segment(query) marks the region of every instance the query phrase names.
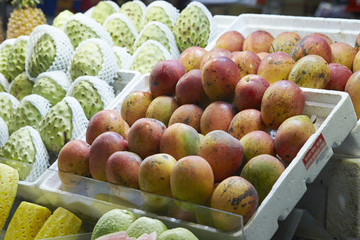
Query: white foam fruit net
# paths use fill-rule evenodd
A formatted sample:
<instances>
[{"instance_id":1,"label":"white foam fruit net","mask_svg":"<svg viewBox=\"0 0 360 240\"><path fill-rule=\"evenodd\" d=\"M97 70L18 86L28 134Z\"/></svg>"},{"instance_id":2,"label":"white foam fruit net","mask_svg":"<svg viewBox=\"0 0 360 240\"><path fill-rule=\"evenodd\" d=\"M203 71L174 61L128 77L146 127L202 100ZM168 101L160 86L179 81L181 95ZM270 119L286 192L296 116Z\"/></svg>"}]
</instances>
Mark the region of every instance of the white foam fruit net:
<instances>
[{"instance_id":1,"label":"white foam fruit net","mask_svg":"<svg viewBox=\"0 0 360 240\"><path fill-rule=\"evenodd\" d=\"M71 109L72 113L72 123L73 127L72 128L72 133L71 140L79 138L86 130L89 121L88 120L79 102L75 98L70 96L67 96L63 99Z\"/></svg>"},{"instance_id":2,"label":"white foam fruit net","mask_svg":"<svg viewBox=\"0 0 360 240\"><path fill-rule=\"evenodd\" d=\"M36 77L32 77L28 72L29 68L29 60L32 53L37 42L44 33L49 34L54 42L56 50L56 54L53 62L51 66L46 71L57 71L59 70L66 71L72 56L74 50L69 38L67 36L63 31L55 27L48 25L41 25L34 28L28 40L26 56L25 61L25 69L30 80L35 81Z\"/></svg>"},{"instance_id":3,"label":"white foam fruit net","mask_svg":"<svg viewBox=\"0 0 360 240\"><path fill-rule=\"evenodd\" d=\"M8 81L2 73L0 73L0 85L6 90L4 91L9 91L9 83Z\"/></svg>"},{"instance_id":4,"label":"white foam fruit net","mask_svg":"<svg viewBox=\"0 0 360 240\"><path fill-rule=\"evenodd\" d=\"M220 29L216 25L211 13L206 6L202 4L203 3L197 1L193 1L187 5L187 7L194 6L195 6L201 9L201 10L205 15L207 18L209 22L210 28L210 32L208 40L208 44L217 38L218 34L220 33Z\"/></svg>"},{"instance_id":5,"label":"white foam fruit net","mask_svg":"<svg viewBox=\"0 0 360 240\"><path fill-rule=\"evenodd\" d=\"M89 17L82 13L77 13L67 19L63 25L63 30L65 30L69 22L74 20L77 21L83 25L86 26L96 33L96 35L101 39L108 43L107 44L111 45L113 44L112 39L110 35L105 29L102 25L95 20L90 17Z\"/></svg>"},{"instance_id":6,"label":"white foam fruit net","mask_svg":"<svg viewBox=\"0 0 360 240\"><path fill-rule=\"evenodd\" d=\"M7 140L9 137L9 132L8 127L4 120L0 117L0 147L4 145L4 144Z\"/></svg>"},{"instance_id":7,"label":"white foam fruit net","mask_svg":"<svg viewBox=\"0 0 360 240\"><path fill-rule=\"evenodd\" d=\"M46 77L51 79L55 81L59 86L67 92L71 84L71 80L68 78L67 74L63 71L48 71L50 72L45 72L38 75L39 76L35 79L35 83L40 79Z\"/></svg>"},{"instance_id":8,"label":"white foam fruit net","mask_svg":"<svg viewBox=\"0 0 360 240\"><path fill-rule=\"evenodd\" d=\"M13 109L16 109L20 104L19 100L11 94L6 92L0 92L0 96L2 96L8 98L11 102L13 106Z\"/></svg>"},{"instance_id":9,"label":"white foam fruit net","mask_svg":"<svg viewBox=\"0 0 360 240\"><path fill-rule=\"evenodd\" d=\"M67 93L67 96L71 96L75 86L80 82L82 81L86 81L90 82L97 91L100 96L102 101L104 104L104 108L110 104L111 102L115 97L114 90L112 86L111 86L106 82L97 77L93 76L81 76L76 79L71 85Z\"/></svg>"},{"instance_id":10,"label":"white foam fruit net","mask_svg":"<svg viewBox=\"0 0 360 240\"><path fill-rule=\"evenodd\" d=\"M6 46L9 45L13 45L16 40L16 38L12 38L14 39L7 39L3 41L0 45L0 51L1 53L1 49Z\"/></svg>"},{"instance_id":11,"label":"white foam fruit net","mask_svg":"<svg viewBox=\"0 0 360 240\"><path fill-rule=\"evenodd\" d=\"M132 69L133 65L138 59L137 60L139 53L140 53L145 50L145 49L151 45L152 45L158 48L159 49L159 53L157 54L161 54L163 55L165 60L169 60L174 59L168 50L160 43L154 40L148 40L140 46L135 52L132 56L130 60L129 65L130 69Z\"/></svg>"},{"instance_id":12,"label":"white foam fruit net","mask_svg":"<svg viewBox=\"0 0 360 240\"><path fill-rule=\"evenodd\" d=\"M107 82L107 83L111 83L113 82L115 77L116 77L117 69L118 69L116 57L114 52L112 46L108 45L105 41L101 40L102 39L91 38L80 43L78 47L76 49L74 53L75 57L76 53L80 48L88 43L92 43L97 45L101 50L103 58L103 62L102 67L98 73L97 77ZM70 72L68 72L69 77L70 76ZM71 63L69 69L70 70L71 68Z\"/></svg>"},{"instance_id":13,"label":"white foam fruit net","mask_svg":"<svg viewBox=\"0 0 360 240\"><path fill-rule=\"evenodd\" d=\"M172 26L174 25L179 15L179 10L170 3L166 1L158 0L151 3L147 6L145 14L145 18L150 8L154 7L158 7L163 8L165 12L168 16L170 21L172 22Z\"/></svg>"},{"instance_id":14,"label":"white foam fruit net","mask_svg":"<svg viewBox=\"0 0 360 240\"><path fill-rule=\"evenodd\" d=\"M20 130L24 128L29 130L36 151L35 158L32 168L29 175L26 177L25 181L30 182L32 182L39 178L50 165L49 162L49 156L46 148L44 144L38 131L33 128L33 127L29 126L25 126L25 127L20 128Z\"/></svg>"},{"instance_id":15,"label":"white foam fruit net","mask_svg":"<svg viewBox=\"0 0 360 240\"><path fill-rule=\"evenodd\" d=\"M127 48L117 47L113 47L114 52L119 58L121 62L121 69L125 69L125 70L129 69L129 62L131 57L130 53L129 53Z\"/></svg>"},{"instance_id":16,"label":"white foam fruit net","mask_svg":"<svg viewBox=\"0 0 360 240\"><path fill-rule=\"evenodd\" d=\"M36 94L31 94L26 96L22 99L20 104L27 102L31 103L34 107L38 110L42 117L44 117L46 113L50 110L51 106L50 102L48 100L41 96Z\"/></svg>"},{"instance_id":17,"label":"white foam fruit net","mask_svg":"<svg viewBox=\"0 0 360 240\"><path fill-rule=\"evenodd\" d=\"M138 34L138 33L135 26L131 20L126 15L117 12L112 14L104 21L103 25L106 29L107 24L115 19L118 19L125 23L127 27L128 27L130 31L133 35L135 39L137 38Z\"/></svg>"},{"instance_id":18,"label":"white foam fruit net","mask_svg":"<svg viewBox=\"0 0 360 240\"><path fill-rule=\"evenodd\" d=\"M160 22L152 21L145 25L145 26L139 34L139 35L135 41L134 46L137 46L138 42L139 41L146 30L148 28L154 25L160 29L165 35L168 41L169 47L170 47L169 51L175 60L176 59L179 57L180 53L178 48L176 42L174 35L170 29L164 24ZM155 39L154 39L155 41L157 40Z\"/></svg>"}]
</instances>

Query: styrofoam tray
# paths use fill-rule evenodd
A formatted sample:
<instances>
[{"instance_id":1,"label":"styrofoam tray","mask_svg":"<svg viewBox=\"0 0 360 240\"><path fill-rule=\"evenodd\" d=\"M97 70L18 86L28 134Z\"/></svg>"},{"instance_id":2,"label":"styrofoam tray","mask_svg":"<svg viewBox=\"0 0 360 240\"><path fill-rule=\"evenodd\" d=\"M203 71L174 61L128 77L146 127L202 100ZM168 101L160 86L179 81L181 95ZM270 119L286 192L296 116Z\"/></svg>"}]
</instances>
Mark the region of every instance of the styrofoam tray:
<instances>
[{"instance_id":1,"label":"styrofoam tray","mask_svg":"<svg viewBox=\"0 0 360 240\"><path fill-rule=\"evenodd\" d=\"M339 146L357 122L355 112L348 94L344 92L302 88L305 94L305 107L303 113L316 120L315 125L316 131L303 146L296 157L280 177L273 187L271 191L245 226L244 230L230 235L239 239L269 239L276 231L278 227L278 220L284 220L289 214L306 191L306 184L313 182L316 177L329 160L333 153L332 148ZM148 74L131 82L117 97L117 102L111 107L116 111L120 111L122 103L128 94L134 91L149 91L148 78ZM217 238L215 233L214 239L221 239L221 237Z\"/></svg>"}]
</instances>

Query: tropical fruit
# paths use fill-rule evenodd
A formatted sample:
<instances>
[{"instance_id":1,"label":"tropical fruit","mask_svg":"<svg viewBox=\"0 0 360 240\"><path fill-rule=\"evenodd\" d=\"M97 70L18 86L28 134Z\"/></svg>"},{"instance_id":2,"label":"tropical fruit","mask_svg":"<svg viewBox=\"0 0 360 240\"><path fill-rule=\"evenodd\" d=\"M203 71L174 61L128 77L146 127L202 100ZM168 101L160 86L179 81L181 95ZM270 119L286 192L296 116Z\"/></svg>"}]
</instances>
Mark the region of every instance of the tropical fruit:
<instances>
[{"instance_id":1,"label":"tropical fruit","mask_svg":"<svg viewBox=\"0 0 360 240\"><path fill-rule=\"evenodd\" d=\"M86 116L89 120L96 113L102 110L108 106L115 97L114 91L113 87L106 82L102 80L97 77L91 76L83 76L76 78L70 87L67 93L68 96L71 96L77 99L83 109Z\"/></svg>"},{"instance_id":2,"label":"tropical fruit","mask_svg":"<svg viewBox=\"0 0 360 240\"><path fill-rule=\"evenodd\" d=\"M132 22L126 15L119 13L114 13L107 18L103 25L105 29L109 32L112 38L114 46L122 47L127 49L131 55L133 52L133 46L135 41L138 36L138 32L137 32L136 28Z\"/></svg>"},{"instance_id":3,"label":"tropical fruit","mask_svg":"<svg viewBox=\"0 0 360 240\"><path fill-rule=\"evenodd\" d=\"M320 56L328 63L330 63L332 54L331 52L331 48L328 42L323 38L319 36L313 35L307 35L298 42L292 49L290 53L290 55L296 62L300 59L308 55L316 55Z\"/></svg>"},{"instance_id":4,"label":"tropical fruit","mask_svg":"<svg viewBox=\"0 0 360 240\"><path fill-rule=\"evenodd\" d=\"M276 152L280 157L283 160L289 163L294 159L299 151L311 135L315 133L315 128L311 120L308 116L304 115L298 115L289 118L284 121L279 127L276 133L274 141L275 141L275 148Z\"/></svg>"},{"instance_id":5,"label":"tropical fruit","mask_svg":"<svg viewBox=\"0 0 360 240\"><path fill-rule=\"evenodd\" d=\"M358 70L351 75L346 84L344 89L349 95L353 104L358 120L360 117L360 101L358 92L360 88L360 71Z\"/></svg>"},{"instance_id":6,"label":"tropical fruit","mask_svg":"<svg viewBox=\"0 0 360 240\"><path fill-rule=\"evenodd\" d=\"M214 177L215 182L221 181L235 173L241 165L243 161L243 148L240 142L235 138L226 132L221 130L215 130L205 135L199 147L198 154L199 156L204 158L210 165L213 171Z\"/></svg>"},{"instance_id":7,"label":"tropical fruit","mask_svg":"<svg viewBox=\"0 0 360 240\"><path fill-rule=\"evenodd\" d=\"M245 135L250 132L257 130L265 130L265 125L262 119L260 111L255 109L244 109L236 114L231 121L228 129L227 132L234 137L239 140Z\"/></svg>"},{"instance_id":8,"label":"tropical fruit","mask_svg":"<svg viewBox=\"0 0 360 240\"><path fill-rule=\"evenodd\" d=\"M297 33L293 32L282 32L276 36L273 41L270 48L270 53L275 52L284 52L290 55L290 53L292 49L301 38Z\"/></svg>"},{"instance_id":9,"label":"tropical fruit","mask_svg":"<svg viewBox=\"0 0 360 240\"><path fill-rule=\"evenodd\" d=\"M178 160L173 169L170 176L170 183L172 195L176 199L185 201L197 204L205 204L211 196L213 191L214 175L212 169L210 165L203 157L197 156L191 155L193 156L187 156Z\"/></svg>"},{"instance_id":10,"label":"tropical fruit","mask_svg":"<svg viewBox=\"0 0 360 240\"><path fill-rule=\"evenodd\" d=\"M25 72L24 72L20 74L9 84L9 93L16 97L20 102L23 98L24 97L32 93L32 89L34 84L34 82L30 80Z\"/></svg>"},{"instance_id":11,"label":"tropical fruit","mask_svg":"<svg viewBox=\"0 0 360 240\"><path fill-rule=\"evenodd\" d=\"M75 81L78 77L85 76L95 76L108 83L113 83L118 68L117 63L116 57L111 45L107 44L104 40L93 38L85 40L79 44L71 58L71 62L69 68L68 73L72 81Z\"/></svg>"},{"instance_id":12,"label":"tropical fruit","mask_svg":"<svg viewBox=\"0 0 360 240\"><path fill-rule=\"evenodd\" d=\"M167 228L165 224L159 220L150 218L148 217L141 217L137 219L132 223L131 224L127 230L127 233L129 237L133 237L138 238L142 235L145 234L149 234L155 231L157 235L159 235L163 232L167 230Z\"/></svg>"},{"instance_id":13,"label":"tropical fruit","mask_svg":"<svg viewBox=\"0 0 360 240\"><path fill-rule=\"evenodd\" d=\"M0 230L2 230L5 224L8 217L14 201L16 196L17 190L18 185L19 175L17 170L5 164L1 163L0 164L0 169L1 173L0 178L0 197L1 195L0 206L1 211L0 218Z\"/></svg>"},{"instance_id":14,"label":"tropical fruit","mask_svg":"<svg viewBox=\"0 0 360 240\"><path fill-rule=\"evenodd\" d=\"M232 55L231 59L237 66L239 70L240 74L240 78L242 78L250 74L257 74L258 68L260 64L261 60L256 54L250 51L242 51L238 52L234 52Z\"/></svg>"},{"instance_id":15,"label":"tropical fruit","mask_svg":"<svg viewBox=\"0 0 360 240\"><path fill-rule=\"evenodd\" d=\"M240 32L236 31L228 31L219 36L219 37L216 42L215 47L216 48L221 48L226 49L232 52L237 51L242 51L243 45L243 43L245 39L243 35Z\"/></svg>"},{"instance_id":16,"label":"tropical fruit","mask_svg":"<svg viewBox=\"0 0 360 240\"><path fill-rule=\"evenodd\" d=\"M258 194L256 190L252 184L245 179L241 177L237 176L232 176L222 181L215 189L212 195L211 202L211 207L217 209L232 213L238 214L243 216L243 222L245 225L254 213L258 206ZM240 227L240 223L233 218L232 216L228 216L221 212L213 212L212 217L214 221L216 227L224 231L230 231Z\"/></svg>"},{"instance_id":17,"label":"tropical fruit","mask_svg":"<svg viewBox=\"0 0 360 240\"><path fill-rule=\"evenodd\" d=\"M15 79L18 75L24 72L25 72L25 59L26 55L27 43L29 36L21 36L17 38L16 38L8 57L8 73L9 79L8 79L10 82Z\"/></svg>"},{"instance_id":18,"label":"tropical fruit","mask_svg":"<svg viewBox=\"0 0 360 240\"><path fill-rule=\"evenodd\" d=\"M120 47L114 46L113 49L115 54L116 60L117 58L118 68L121 69L129 69L128 64L130 60L131 56L127 48Z\"/></svg>"},{"instance_id":19,"label":"tropical fruit","mask_svg":"<svg viewBox=\"0 0 360 240\"><path fill-rule=\"evenodd\" d=\"M173 31L176 41L178 47L181 53L187 48L192 46L196 46L204 48L212 39L212 35L215 28L212 16L210 12L202 3L198 2L191 2L187 7L182 10L173 27Z\"/></svg>"},{"instance_id":20,"label":"tropical fruit","mask_svg":"<svg viewBox=\"0 0 360 240\"><path fill-rule=\"evenodd\" d=\"M36 128L38 124L45 115L50 109L51 105L48 100L38 95L34 94L29 95L24 97L21 101L19 106L14 110L13 115L13 121L9 121L9 132L14 132L22 127L26 126L30 126Z\"/></svg>"},{"instance_id":21,"label":"tropical fruit","mask_svg":"<svg viewBox=\"0 0 360 240\"><path fill-rule=\"evenodd\" d=\"M41 2L38 0L14 0L10 2L15 6L15 9L11 12L10 17L8 20L7 29L7 35L6 33L8 39L12 38L16 38L22 35L29 35L35 27L39 25L46 24L46 19L44 14L41 9L35 6Z\"/></svg>"},{"instance_id":22,"label":"tropical fruit","mask_svg":"<svg viewBox=\"0 0 360 240\"><path fill-rule=\"evenodd\" d=\"M144 18L144 25L152 21L155 21L160 22L167 26L170 29L172 29L179 15L179 10L170 3L166 1L159 0L157 1L152 2L147 6Z\"/></svg>"},{"instance_id":23,"label":"tropical fruit","mask_svg":"<svg viewBox=\"0 0 360 240\"><path fill-rule=\"evenodd\" d=\"M348 80L353 73L350 69L343 65L339 63L331 63L327 66L329 66L330 72L330 78L328 83L326 87L326 89L333 90L344 91L346 84Z\"/></svg>"},{"instance_id":24,"label":"tropical fruit","mask_svg":"<svg viewBox=\"0 0 360 240\"><path fill-rule=\"evenodd\" d=\"M143 22L146 9L146 5L141 1L135 0L131 1L129 1L122 4L120 9L119 12L125 15L131 20L133 24L136 28L137 32L140 32L143 26Z\"/></svg>"},{"instance_id":25,"label":"tropical fruit","mask_svg":"<svg viewBox=\"0 0 360 240\"><path fill-rule=\"evenodd\" d=\"M121 106L121 115L126 122L131 126L137 120L141 118L145 118L147 109L153 99L151 93L143 91L135 91L131 93L124 99L124 100Z\"/></svg>"},{"instance_id":26,"label":"tropical fruit","mask_svg":"<svg viewBox=\"0 0 360 240\"><path fill-rule=\"evenodd\" d=\"M259 205L263 201L270 191L277 180L285 169L285 168L281 161L275 157L271 155L266 154L262 154L250 159L243 168L241 172L240 176L247 180L253 185L257 192L259 200Z\"/></svg>"},{"instance_id":27,"label":"tropical fruit","mask_svg":"<svg viewBox=\"0 0 360 240\"><path fill-rule=\"evenodd\" d=\"M186 124L192 127L198 132L200 132L200 120L203 112L202 108L197 105L193 104L184 104L179 107L175 110L171 116L169 121L168 126L170 126L176 123L181 123Z\"/></svg>"},{"instance_id":28,"label":"tropical fruit","mask_svg":"<svg viewBox=\"0 0 360 240\"><path fill-rule=\"evenodd\" d=\"M244 151L244 160L247 162L254 157L263 154L268 154L274 156L275 156L275 144L273 139L267 132L258 130L257 130L249 132L240 139L241 146L242 144Z\"/></svg>"},{"instance_id":29,"label":"tropical fruit","mask_svg":"<svg viewBox=\"0 0 360 240\"><path fill-rule=\"evenodd\" d=\"M29 126L25 126L11 134L7 140L4 144L0 149L0 157L8 159L5 163L11 166L16 169L19 173L19 179L24 181L31 182L37 179L49 166L49 156L38 132L33 128Z\"/></svg>"},{"instance_id":30,"label":"tropical fruit","mask_svg":"<svg viewBox=\"0 0 360 240\"><path fill-rule=\"evenodd\" d=\"M85 14L87 14L92 18L98 22L98 23L103 24L107 17L114 13L118 12L120 8L115 2L109 1L99 1L94 7L88 10Z\"/></svg>"},{"instance_id":31,"label":"tropical fruit","mask_svg":"<svg viewBox=\"0 0 360 240\"><path fill-rule=\"evenodd\" d=\"M134 53L131 58L129 62L129 66L130 70L132 70L139 71L141 74L150 73L156 63L160 61L173 59L173 58L168 50L160 43L154 40L150 39L143 43Z\"/></svg>"},{"instance_id":32,"label":"tropical fruit","mask_svg":"<svg viewBox=\"0 0 360 240\"><path fill-rule=\"evenodd\" d=\"M27 45L27 50L25 61L25 69L27 74L30 79L34 81L38 75L44 72L51 71L66 71L68 65L73 53L73 47L69 39L63 31L55 27L48 25L41 25L34 28L29 37Z\"/></svg>"},{"instance_id":33,"label":"tropical fruit","mask_svg":"<svg viewBox=\"0 0 360 240\"><path fill-rule=\"evenodd\" d=\"M43 239L70 235L74 235L79 234L82 226L82 220L75 215L71 212L59 206L53 213L46 221L36 235L35 239Z\"/></svg>"},{"instance_id":34,"label":"tropical fruit","mask_svg":"<svg viewBox=\"0 0 360 240\"><path fill-rule=\"evenodd\" d=\"M63 146L69 141L76 138L85 131L88 121L78 101L74 97L66 96L63 100L59 102L50 109L42 119L39 123L37 128L41 136L48 151L58 153Z\"/></svg>"},{"instance_id":35,"label":"tropical fruit","mask_svg":"<svg viewBox=\"0 0 360 240\"><path fill-rule=\"evenodd\" d=\"M154 98L149 105L146 112L146 118L152 118L160 121L166 126L168 126L168 123L173 113L179 106L179 105L174 97L168 96L159 96L155 98Z\"/></svg>"},{"instance_id":36,"label":"tropical fruit","mask_svg":"<svg viewBox=\"0 0 360 240\"><path fill-rule=\"evenodd\" d=\"M270 85L265 92L262 99L261 106L261 117L265 125L269 128L273 129L277 129L283 121L292 116L301 114L304 108L305 102L305 97L303 91L294 83L290 81L286 80L280 80Z\"/></svg>"},{"instance_id":37,"label":"tropical fruit","mask_svg":"<svg viewBox=\"0 0 360 240\"><path fill-rule=\"evenodd\" d=\"M2 73L0 73L0 92L6 92L8 91L9 83L7 79L6 79Z\"/></svg>"},{"instance_id":38,"label":"tropical fruit","mask_svg":"<svg viewBox=\"0 0 360 240\"><path fill-rule=\"evenodd\" d=\"M292 81L301 87L316 88L325 88L330 80L330 70L327 63L321 56L315 55L308 55L303 57L294 64L289 74L288 80Z\"/></svg>"},{"instance_id":39,"label":"tropical fruit","mask_svg":"<svg viewBox=\"0 0 360 240\"><path fill-rule=\"evenodd\" d=\"M332 56L331 57L331 63L339 63L345 66L350 69L352 69L355 56L357 53L356 49L347 43L343 42L336 42L330 45L331 49Z\"/></svg>"},{"instance_id":40,"label":"tropical fruit","mask_svg":"<svg viewBox=\"0 0 360 240\"><path fill-rule=\"evenodd\" d=\"M133 213L126 210L117 209L113 209L104 214L98 221L95 226L92 232L91 239L92 240L94 240L104 235L117 232L120 231L126 231L131 224L131 223L135 221L136 217Z\"/></svg>"},{"instance_id":41,"label":"tropical fruit","mask_svg":"<svg viewBox=\"0 0 360 240\"><path fill-rule=\"evenodd\" d=\"M66 9L64 10L57 14L57 15L54 19L52 23L52 26L56 27L62 30L63 29L63 25L69 17L73 16L75 14L70 11Z\"/></svg>"},{"instance_id":42,"label":"tropical fruit","mask_svg":"<svg viewBox=\"0 0 360 240\"><path fill-rule=\"evenodd\" d=\"M62 71L48 71L50 72L45 72L38 75L38 76L35 80L35 84L33 85L32 92L34 94L40 95L49 101L52 106L61 101L65 97L68 90L71 84L71 82L67 75Z\"/></svg>"},{"instance_id":43,"label":"tropical fruit","mask_svg":"<svg viewBox=\"0 0 360 240\"><path fill-rule=\"evenodd\" d=\"M200 63L200 68L199 68L201 71L205 63L209 61L214 58L221 57L226 57L230 59L232 56L232 52L229 51L229 50L221 48L215 48L205 53Z\"/></svg>"},{"instance_id":44,"label":"tropical fruit","mask_svg":"<svg viewBox=\"0 0 360 240\"><path fill-rule=\"evenodd\" d=\"M262 30L258 30L251 32L245 39L243 45L243 51L251 51L255 53L265 52L269 52L270 50L271 45L274 39L274 38L269 32Z\"/></svg>"},{"instance_id":45,"label":"tropical fruit","mask_svg":"<svg viewBox=\"0 0 360 240\"><path fill-rule=\"evenodd\" d=\"M8 73L9 57L11 52L12 46L16 40L17 39L7 39L0 44L0 73L8 80L10 79L10 75Z\"/></svg>"},{"instance_id":46,"label":"tropical fruit","mask_svg":"<svg viewBox=\"0 0 360 240\"><path fill-rule=\"evenodd\" d=\"M202 59L207 52L204 48L196 46L192 46L185 49L185 50L181 52L178 58L178 59L183 65L187 73L188 71L195 69L200 69L200 66Z\"/></svg>"},{"instance_id":47,"label":"tropical fruit","mask_svg":"<svg viewBox=\"0 0 360 240\"><path fill-rule=\"evenodd\" d=\"M47 208L30 202L22 201L16 210L10 222L5 235L5 240L20 239L33 239L35 237L51 214L51 211Z\"/></svg>"},{"instance_id":48,"label":"tropical fruit","mask_svg":"<svg viewBox=\"0 0 360 240\"><path fill-rule=\"evenodd\" d=\"M167 230L160 234L161 235L157 238L160 240L171 240L169 239L176 240L198 240L198 239L192 232L185 228L179 227L177 228L175 228Z\"/></svg>"},{"instance_id":49,"label":"tropical fruit","mask_svg":"<svg viewBox=\"0 0 360 240\"><path fill-rule=\"evenodd\" d=\"M9 93L5 92L0 92L0 116L5 122L8 126L12 119L14 111L20 104L20 102L14 96Z\"/></svg>"},{"instance_id":50,"label":"tropical fruit","mask_svg":"<svg viewBox=\"0 0 360 240\"><path fill-rule=\"evenodd\" d=\"M7 140L9 136L9 133L8 126L2 118L0 116L0 147L3 146L3 145Z\"/></svg>"},{"instance_id":51,"label":"tropical fruit","mask_svg":"<svg viewBox=\"0 0 360 240\"><path fill-rule=\"evenodd\" d=\"M181 123L174 123L165 130L161 137L160 142L160 152L169 154L178 160L183 157L193 155L197 155L200 143L200 139L197 131L192 127L188 125Z\"/></svg>"}]
</instances>

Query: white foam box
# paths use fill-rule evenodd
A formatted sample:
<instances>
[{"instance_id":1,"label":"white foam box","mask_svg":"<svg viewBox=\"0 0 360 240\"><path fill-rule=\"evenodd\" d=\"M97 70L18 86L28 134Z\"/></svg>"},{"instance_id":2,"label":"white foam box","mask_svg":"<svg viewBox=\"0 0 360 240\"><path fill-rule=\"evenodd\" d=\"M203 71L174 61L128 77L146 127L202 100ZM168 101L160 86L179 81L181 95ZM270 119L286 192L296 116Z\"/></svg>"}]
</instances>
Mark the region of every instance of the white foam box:
<instances>
[{"instance_id":1,"label":"white foam box","mask_svg":"<svg viewBox=\"0 0 360 240\"><path fill-rule=\"evenodd\" d=\"M316 177L328 161L333 154L332 148L340 145L349 133L356 123L356 117L355 112L348 94L344 92L302 88L305 94L305 107L303 113L315 120L315 124L316 132L308 140L301 149L296 157L276 182L271 191L258 208L254 215L244 227L244 232L240 231L232 236L242 239L269 239L276 231L278 227L278 220L284 220L289 214L306 191L306 184L313 182ZM148 78L148 74L129 84L117 98L117 104L112 106L113 110L120 111L122 103L127 95L134 91L149 91Z\"/></svg>"}]
</instances>

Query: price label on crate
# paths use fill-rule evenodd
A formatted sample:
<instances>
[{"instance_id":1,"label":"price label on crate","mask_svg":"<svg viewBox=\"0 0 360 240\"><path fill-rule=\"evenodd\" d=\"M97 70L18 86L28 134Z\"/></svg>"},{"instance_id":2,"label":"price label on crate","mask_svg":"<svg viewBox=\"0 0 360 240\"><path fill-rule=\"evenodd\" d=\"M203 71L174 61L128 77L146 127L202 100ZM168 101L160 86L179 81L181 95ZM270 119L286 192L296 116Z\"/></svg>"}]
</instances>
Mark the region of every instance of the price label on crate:
<instances>
[{"instance_id":1,"label":"price label on crate","mask_svg":"<svg viewBox=\"0 0 360 240\"><path fill-rule=\"evenodd\" d=\"M308 169L319 156L326 146L327 145L325 140L322 134L321 133L315 141L313 145L308 151L305 155L303 159L303 163L304 163L306 169Z\"/></svg>"}]
</instances>

